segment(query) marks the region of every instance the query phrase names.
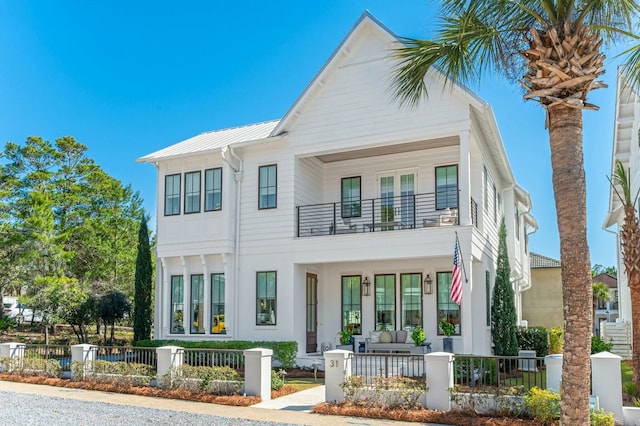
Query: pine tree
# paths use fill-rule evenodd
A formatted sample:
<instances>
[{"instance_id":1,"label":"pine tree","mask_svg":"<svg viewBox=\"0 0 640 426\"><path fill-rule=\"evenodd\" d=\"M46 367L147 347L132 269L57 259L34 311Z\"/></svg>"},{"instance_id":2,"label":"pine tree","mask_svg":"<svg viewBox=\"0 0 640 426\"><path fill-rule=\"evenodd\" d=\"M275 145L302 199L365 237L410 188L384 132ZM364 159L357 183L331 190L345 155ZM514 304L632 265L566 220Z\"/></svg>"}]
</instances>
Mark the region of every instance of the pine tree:
<instances>
[{"instance_id":1,"label":"pine tree","mask_svg":"<svg viewBox=\"0 0 640 426\"><path fill-rule=\"evenodd\" d=\"M511 271L509 261L506 240L506 228L504 218L502 218L499 234L499 244L495 283L492 296L491 315L491 329L494 346L494 354L501 356L515 356L518 354L517 329L517 318L514 300L514 293L510 281L510 275Z\"/></svg>"},{"instance_id":2,"label":"pine tree","mask_svg":"<svg viewBox=\"0 0 640 426\"><path fill-rule=\"evenodd\" d=\"M133 320L134 334L134 341L149 339L151 335L152 315L152 308L151 304L152 298L152 264L148 230L145 216L143 216L139 227L138 248L136 264L135 279L134 314Z\"/></svg>"}]
</instances>

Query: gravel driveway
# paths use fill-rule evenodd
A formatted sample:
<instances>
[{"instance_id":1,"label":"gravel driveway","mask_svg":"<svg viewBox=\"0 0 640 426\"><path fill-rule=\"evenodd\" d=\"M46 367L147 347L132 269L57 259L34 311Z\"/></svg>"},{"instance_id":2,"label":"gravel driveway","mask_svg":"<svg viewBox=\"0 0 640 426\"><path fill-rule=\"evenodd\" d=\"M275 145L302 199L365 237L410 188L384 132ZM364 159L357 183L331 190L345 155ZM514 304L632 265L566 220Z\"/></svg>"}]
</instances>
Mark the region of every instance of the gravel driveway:
<instances>
[{"instance_id":1,"label":"gravel driveway","mask_svg":"<svg viewBox=\"0 0 640 426\"><path fill-rule=\"evenodd\" d=\"M287 423L282 423L244 419L239 419L186 412L123 405L100 402L86 401L49 396L19 393L7 391L0 391L0 424L8 424L41 426L75 425L87 426L92 425L127 424L134 425L208 425L224 426L231 425L253 425L257 426L282 425ZM169 399L167 403L169 407L171 403Z\"/></svg>"}]
</instances>

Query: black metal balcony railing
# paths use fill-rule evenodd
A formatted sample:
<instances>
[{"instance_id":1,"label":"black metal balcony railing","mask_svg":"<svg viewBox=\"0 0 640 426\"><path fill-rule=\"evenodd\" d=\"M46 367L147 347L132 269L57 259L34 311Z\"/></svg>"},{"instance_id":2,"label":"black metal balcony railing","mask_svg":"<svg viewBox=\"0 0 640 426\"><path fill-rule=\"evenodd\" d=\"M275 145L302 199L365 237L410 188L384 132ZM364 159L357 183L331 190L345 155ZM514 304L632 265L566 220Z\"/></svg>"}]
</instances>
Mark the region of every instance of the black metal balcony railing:
<instances>
[{"instance_id":1,"label":"black metal balcony railing","mask_svg":"<svg viewBox=\"0 0 640 426\"><path fill-rule=\"evenodd\" d=\"M341 202L301 206L297 206L297 236L302 237L387 231L458 225L459 221L458 215L459 195L457 190L434 193L418 194L362 200L358 200L348 203Z\"/></svg>"}]
</instances>

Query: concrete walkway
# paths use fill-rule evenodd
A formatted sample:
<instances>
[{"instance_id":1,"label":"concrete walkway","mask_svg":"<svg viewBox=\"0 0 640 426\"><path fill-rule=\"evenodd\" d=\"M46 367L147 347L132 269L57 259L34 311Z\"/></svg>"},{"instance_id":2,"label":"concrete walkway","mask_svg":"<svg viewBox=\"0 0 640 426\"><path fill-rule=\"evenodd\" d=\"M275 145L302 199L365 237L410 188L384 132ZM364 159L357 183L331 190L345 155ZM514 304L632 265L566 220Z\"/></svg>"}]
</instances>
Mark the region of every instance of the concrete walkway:
<instances>
[{"instance_id":1,"label":"concrete walkway","mask_svg":"<svg viewBox=\"0 0 640 426\"><path fill-rule=\"evenodd\" d=\"M306 390L293 393L279 398L261 402L250 407L257 408L279 410L285 410L309 413L314 406L325 401L325 385L317 386Z\"/></svg>"}]
</instances>

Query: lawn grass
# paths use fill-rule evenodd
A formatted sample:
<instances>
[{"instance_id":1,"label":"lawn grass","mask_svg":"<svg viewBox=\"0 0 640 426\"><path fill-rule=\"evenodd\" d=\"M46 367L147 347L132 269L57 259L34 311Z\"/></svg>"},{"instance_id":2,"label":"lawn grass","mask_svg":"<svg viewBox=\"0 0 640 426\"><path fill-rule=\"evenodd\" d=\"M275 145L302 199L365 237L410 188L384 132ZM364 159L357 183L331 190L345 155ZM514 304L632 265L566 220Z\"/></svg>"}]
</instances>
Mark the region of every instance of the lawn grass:
<instances>
[{"instance_id":1,"label":"lawn grass","mask_svg":"<svg viewBox=\"0 0 640 426\"><path fill-rule=\"evenodd\" d=\"M314 378L285 378L285 385L293 386L299 391L308 389L319 386L324 385L324 378L317 378L315 381Z\"/></svg>"}]
</instances>

